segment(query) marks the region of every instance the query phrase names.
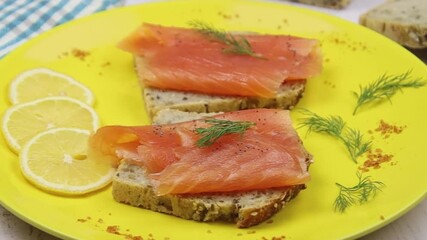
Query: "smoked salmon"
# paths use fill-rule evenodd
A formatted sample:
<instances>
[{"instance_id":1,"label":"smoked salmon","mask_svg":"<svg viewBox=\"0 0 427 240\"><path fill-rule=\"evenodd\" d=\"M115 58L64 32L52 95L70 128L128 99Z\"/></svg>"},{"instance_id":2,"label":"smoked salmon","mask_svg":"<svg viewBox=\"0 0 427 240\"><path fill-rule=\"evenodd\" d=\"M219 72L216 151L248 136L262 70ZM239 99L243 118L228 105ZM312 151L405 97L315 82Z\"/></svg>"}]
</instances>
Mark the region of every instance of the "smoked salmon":
<instances>
[{"instance_id":1,"label":"smoked salmon","mask_svg":"<svg viewBox=\"0 0 427 240\"><path fill-rule=\"evenodd\" d=\"M310 177L308 172L306 159L307 154L292 124L288 110L262 109L252 109L225 113L209 118L179 123L163 125L131 126L106 126L99 129L90 139L90 149L107 158L114 158L117 164L124 159L147 169L149 178L153 181L157 195L216 192L246 191L298 185L306 183ZM195 130L208 128L212 124L206 119L213 119L249 122L253 124L243 133L223 135L210 145L202 147L196 145L201 136Z\"/></svg>"},{"instance_id":2,"label":"smoked salmon","mask_svg":"<svg viewBox=\"0 0 427 240\"><path fill-rule=\"evenodd\" d=\"M322 69L322 56L318 40L285 35L233 34L234 39L245 39L259 57L227 53L223 51L227 46L225 42L218 41L191 28L169 27L145 23L118 44L120 48L143 60L141 65L137 66L137 71L143 85L163 89L186 91L220 95L270 97L275 96L280 86L286 81L306 79L318 75Z\"/></svg>"}]
</instances>

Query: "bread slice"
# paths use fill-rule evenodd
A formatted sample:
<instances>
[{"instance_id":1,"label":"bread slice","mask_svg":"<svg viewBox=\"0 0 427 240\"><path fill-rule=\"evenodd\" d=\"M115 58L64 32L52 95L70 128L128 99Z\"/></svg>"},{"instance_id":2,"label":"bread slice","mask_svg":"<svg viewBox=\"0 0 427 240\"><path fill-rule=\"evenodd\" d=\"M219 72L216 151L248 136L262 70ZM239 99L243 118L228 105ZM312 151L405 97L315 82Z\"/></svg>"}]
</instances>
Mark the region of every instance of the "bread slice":
<instances>
[{"instance_id":1,"label":"bread slice","mask_svg":"<svg viewBox=\"0 0 427 240\"><path fill-rule=\"evenodd\" d=\"M337 9L342 9L346 7L352 1L350 0L289 0L287 1L297 2L301 3L306 4L323 7Z\"/></svg>"},{"instance_id":2,"label":"bread slice","mask_svg":"<svg viewBox=\"0 0 427 240\"><path fill-rule=\"evenodd\" d=\"M199 194L189 195L171 195L157 196L154 191L144 169L138 166L124 161L119 167L113 181L113 196L116 201L138 207L172 215L186 219L203 222L218 221L234 222L240 228L246 228L260 223L279 211L282 207L297 195L301 190L305 188L305 185L298 185L286 188L257 191L226 193Z\"/></svg>"},{"instance_id":3,"label":"bread slice","mask_svg":"<svg viewBox=\"0 0 427 240\"><path fill-rule=\"evenodd\" d=\"M154 191L151 183L144 168L126 161L122 161L113 179L112 188L113 196L116 201L134 206L172 215L186 219L205 222L218 220L236 223L237 227L244 228L259 224L269 218L276 213L300 192L305 186L304 184L288 187L255 191L223 193L170 195L157 196ZM191 120L205 116L207 114L201 114L181 112L177 110L162 110L155 121L157 123L175 122ZM307 167L312 161L312 156L306 152L306 157Z\"/></svg>"},{"instance_id":4,"label":"bread slice","mask_svg":"<svg viewBox=\"0 0 427 240\"><path fill-rule=\"evenodd\" d=\"M156 114L161 110L166 109L174 109L186 112L211 113L212 112L224 112L256 108L271 108L290 109L297 104L297 103L302 96L305 89L306 80L293 81L289 81L281 86L277 95L273 98L227 96L212 95L180 91L169 90L165 90L149 87L143 85L143 80L139 77L140 81L139 82L143 89L143 96L145 101L147 112L151 118L155 118ZM136 56L135 61L136 71L138 76L142 76L140 71L143 71L145 65L144 58Z\"/></svg>"},{"instance_id":5,"label":"bread slice","mask_svg":"<svg viewBox=\"0 0 427 240\"><path fill-rule=\"evenodd\" d=\"M404 46L416 49L427 48L427 2L424 0L390 0L372 9L360 16L359 20L360 24L372 29L386 36Z\"/></svg>"}]
</instances>

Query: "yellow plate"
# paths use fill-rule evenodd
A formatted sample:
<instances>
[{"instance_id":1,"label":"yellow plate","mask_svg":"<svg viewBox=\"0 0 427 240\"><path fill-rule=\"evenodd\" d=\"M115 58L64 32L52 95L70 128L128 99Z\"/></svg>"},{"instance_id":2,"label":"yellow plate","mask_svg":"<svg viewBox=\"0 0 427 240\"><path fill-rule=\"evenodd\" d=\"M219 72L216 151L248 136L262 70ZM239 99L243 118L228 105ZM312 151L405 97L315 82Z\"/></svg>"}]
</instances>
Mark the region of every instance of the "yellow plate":
<instances>
[{"instance_id":1,"label":"yellow plate","mask_svg":"<svg viewBox=\"0 0 427 240\"><path fill-rule=\"evenodd\" d=\"M426 170L427 114L423 107L427 101L427 87L416 89L406 89L392 98L392 103L386 101L376 105L362 108L356 116L351 115L356 101L351 91L357 91L359 84L366 84L384 73L397 74L412 69L412 75L427 78L427 68L423 63L403 48L381 36L359 26L322 14L281 4L252 1L201 1L192 0L148 4L109 11L66 24L33 39L0 61L2 98L0 104L0 112L4 112L9 105L6 98L7 84L20 72L37 67L46 67L70 75L92 89L96 96L96 109L104 124L138 125L148 122L133 66L131 55L119 50L114 45L143 21L162 24L185 26L188 20L201 19L226 29L270 33L291 34L321 39L324 56L324 70L321 76L309 80L304 97L298 106L325 116L337 114L343 117L351 127L360 129L367 136L373 137L374 146L393 156L392 163L383 163L380 169L371 170L365 174L386 184L382 192L366 204L352 207L344 214L334 213L333 204L338 192L335 182L350 186L356 183L356 172L363 159L356 165L349 159L343 146L333 138L316 133L306 134L306 128L298 129L308 150L315 156L315 162L310 169L312 177L307 189L273 218L273 223L264 223L250 229L237 229L233 224L219 223L198 223L117 203L112 199L110 187L84 197L60 197L40 191L24 179L18 167L18 158L7 147L4 141L0 139L0 203L26 221L50 233L63 238L94 239L117 239L118 235L107 232L117 226L119 233L151 239L270 239L276 238L297 239L332 239L355 238L374 230L392 221L417 204L426 195L427 185ZM406 127L401 134L394 134L385 140L379 133L370 134L366 133L376 128L380 120ZM90 54L81 59L72 54L73 49L87 50ZM297 125L301 116L294 111L293 116Z\"/></svg>"}]
</instances>

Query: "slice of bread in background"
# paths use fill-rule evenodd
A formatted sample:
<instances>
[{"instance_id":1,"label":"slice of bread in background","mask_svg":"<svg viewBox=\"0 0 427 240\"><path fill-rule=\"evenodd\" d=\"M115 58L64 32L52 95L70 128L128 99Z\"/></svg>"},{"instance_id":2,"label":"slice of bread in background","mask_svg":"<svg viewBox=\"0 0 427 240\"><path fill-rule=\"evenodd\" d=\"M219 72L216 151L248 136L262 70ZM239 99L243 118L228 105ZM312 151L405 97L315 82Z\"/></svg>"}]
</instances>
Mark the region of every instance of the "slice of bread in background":
<instances>
[{"instance_id":1,"label":"slice of bread in background","mask_svg":"<svg viewBox=\"0 0 427 240\"><path fill-rule=\"evenodd\" d=\"M416 49L427 48L427 0L390 0L372 9L360 16L359 20L360 24L372 29L407 47Z\"/></svg>"},{"instance_id":2,"label":"slice of bread in background","mask_svg":"<svg viewBox=\"0 0 427 240\"><path fill-rule=\"evenodd\" d=\"M300 3L312 5L322 7L337 9L342 9L346 7L351 1L352 0L288 0L286 1L298 2Z\"/></svg>"},{"instance_id":3,"label":"slice of bread in background","mask_svg":"<svg viewBox=\"0 0 427 240\"><path fill-rule=\"evenodd\" d=\"M234 222L240 228L246 228L260 223L266 220L276 213L302 190L306 187L304 184L281 188L258 191L205 194L166 195L162 196L157 196L154 191L151 183L144 168L123 160L118 169L114 177L112 186L114 199L119 202L155 211L173 215L181 218L204 222L221 220L220 221ZM213 115L208 113L201 114L184 112L177 110L164 109L159 112L153 122L160 124L175 122L187 121ZM307 167L312 161L312 156L306 151L306 157Z\"/></svg>"}]
</instances>

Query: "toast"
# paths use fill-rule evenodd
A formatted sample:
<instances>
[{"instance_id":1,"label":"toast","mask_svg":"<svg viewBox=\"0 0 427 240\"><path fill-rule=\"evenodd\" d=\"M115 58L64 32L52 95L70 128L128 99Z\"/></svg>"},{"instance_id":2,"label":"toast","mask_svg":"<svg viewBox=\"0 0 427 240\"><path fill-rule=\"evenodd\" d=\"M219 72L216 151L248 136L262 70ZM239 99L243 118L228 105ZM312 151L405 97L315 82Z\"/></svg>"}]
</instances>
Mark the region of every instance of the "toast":
<instances>
[{"instance_id":1,"label":"toast","mask_svg":"<svg viewBox=\"0 0 427 240\"><path fill-rule=\"evenodd\" d=\"M359 23L377 32L382 34L404 46L415 49L427 48L427 15L425 14L427 11L427 5L425 0L390 0L368 11L359 17Z\"/></svg>"},{"instance_id":2,"label":"toast","mask_svg":"<svg viewBox=\"0 0 427 240\"><path fill-rule=\"evenodd\" d=\"M181 218L203 222L218 221L234 222L240 228L246 228L259 224L268 219L276 213L292 199L297 196L300 191L305 188L304 184L287 187L255 191L222 193L185 194L177 195L167 195L159 196L155 194L151 183L144 168L133 164L124 160L120 165L113 179L112 188L113 197L118 202L176 216ZM183 112L176 110L162 110L153 121L158 124L192 120L206 116L206 114L200 114ZM306 152L306 157L307 167L312 161L312 156Z\"/></svg>"},{"instance_id":3,"label":"toast","mask_svg":"<svg viewBox=\"0 0 427 240\"><path fill-rule=\"evenodd\" d=\"M305 88L306 80L298 80L288 81L283 84L274 98L249 97L231 96L222 96L171 90L164 90L156 88L144 86L140 71L143 71L145 65L143 57L135 56L135 67L142 89L148 115L152 118L155 118L158 112L165 109L174 109L186 112L208 113L215 112L224 112L258 108L269 108L290 109L295 106L303 95Z\"/></svg>"}]
</instances>

